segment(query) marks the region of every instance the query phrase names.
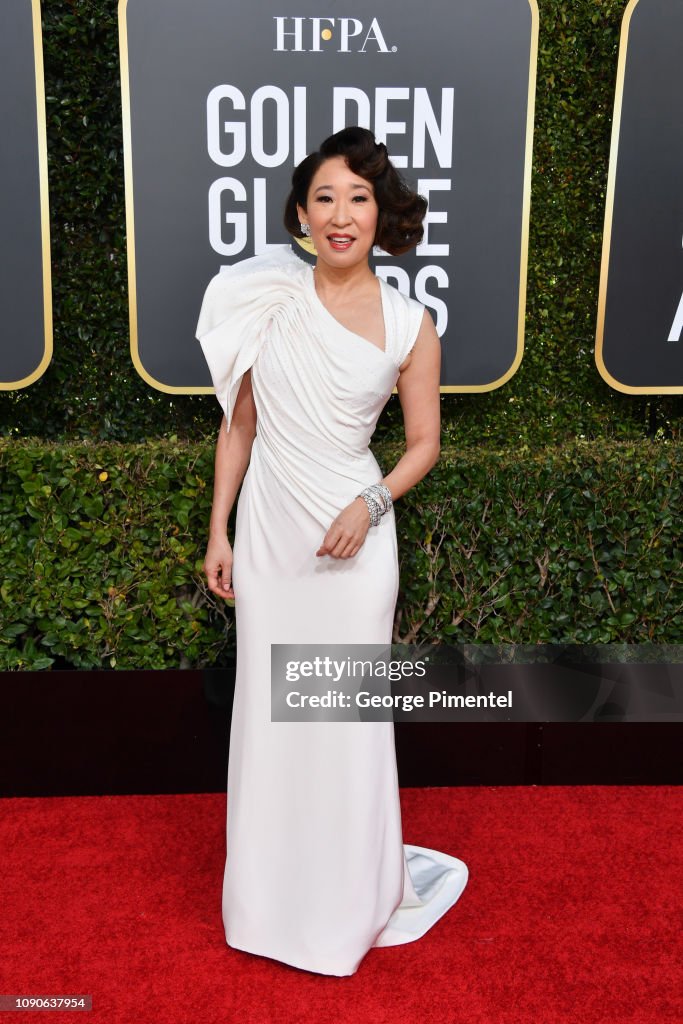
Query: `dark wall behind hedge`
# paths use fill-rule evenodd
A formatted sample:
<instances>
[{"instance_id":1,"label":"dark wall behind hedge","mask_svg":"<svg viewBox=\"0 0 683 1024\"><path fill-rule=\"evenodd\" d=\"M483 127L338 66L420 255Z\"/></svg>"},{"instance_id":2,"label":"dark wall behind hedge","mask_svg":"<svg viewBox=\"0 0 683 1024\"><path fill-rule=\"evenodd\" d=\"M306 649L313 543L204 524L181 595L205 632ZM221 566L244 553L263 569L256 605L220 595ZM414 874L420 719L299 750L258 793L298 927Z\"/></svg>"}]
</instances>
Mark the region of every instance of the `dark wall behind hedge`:
<instances>
[{"instance_id":1,"label":"dark wall behind hedge","mask_svg":"<svg viewBox=\"0 0 683 1024\"><path fill-rule=\"evenodd\" d=\"M593 356L605 194L620 22L628 0L539 0L540 25L532 183L525 355L519 371L506 385L490 393L442 396L444 444L545 446L572 438L637 439L645 436L681 438L681 396L632 396L614 392L599 378ZM122 139L117 10L116 0L47 0L42 4L51 217L55 350L53 362L41 380L21 392L0 393L0 435L135 441L168 434L191 440L216 431L220 413L212 396L170 396L150 389L136 374L129 357ZM397 397L393 396L382 416L375 439L393 441L401 436L401 420Z\"/></svg>"}]
</instances>

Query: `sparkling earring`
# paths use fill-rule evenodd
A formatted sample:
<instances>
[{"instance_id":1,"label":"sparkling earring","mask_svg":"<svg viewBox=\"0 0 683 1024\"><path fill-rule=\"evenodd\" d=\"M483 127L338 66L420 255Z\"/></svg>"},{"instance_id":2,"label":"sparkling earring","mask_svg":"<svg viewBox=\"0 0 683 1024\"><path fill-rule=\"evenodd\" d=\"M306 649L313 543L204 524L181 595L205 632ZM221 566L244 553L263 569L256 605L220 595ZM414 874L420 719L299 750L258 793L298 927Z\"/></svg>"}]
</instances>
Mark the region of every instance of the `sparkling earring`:
<instances>
[{"instance_id":1,"label":"sparkling earring","mask_svg":"<svg viewBox=\"0 0 683 1024\"><path fill-rule=\"evenodd\" d=\"M307 237L310 237L311 232L310 231L310 227L308 223L300 222L300 226L302 234Z\"/></svg>"}]
</instances>

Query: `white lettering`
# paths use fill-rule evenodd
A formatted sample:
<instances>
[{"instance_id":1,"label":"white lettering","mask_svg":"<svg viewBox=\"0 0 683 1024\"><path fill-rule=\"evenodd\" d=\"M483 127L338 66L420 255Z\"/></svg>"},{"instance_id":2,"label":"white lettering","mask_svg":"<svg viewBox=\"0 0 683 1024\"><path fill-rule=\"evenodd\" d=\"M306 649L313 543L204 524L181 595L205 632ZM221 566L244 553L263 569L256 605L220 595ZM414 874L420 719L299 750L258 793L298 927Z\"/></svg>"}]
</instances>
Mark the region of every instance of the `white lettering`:
<instances>
[{"instance_id":1,"label":"white lettering","mask_svg":"<svg viewBox=\"0 0 683 1024\"><path fill-rule=\"evenodd\" d=\"M365 52L365 48L369 40L373 39L377 46L378 51L383 52L388 52L388 48L382 34L377 18L373 18L372 22L359 52Z\"/></svg>"},{"instance_id":2,"label":"white lettering","mask_svg":"<svg viewBox=\"0 0 683 1024\"><path fill-rule=\"evenodd\" d=\"M404 168L408 166L407 156L394 154L386 139L389 134L406 134L406 121L394 122L388 120L387 104L391 100L408 100L410 95L410 88L386 88L378 87L375 93L375 135L378 141L385 143L390 151L391 160L397 168Z\"/></svg>"},{"instance_id":3,"label":"white lettering","mask_svg":"<svg viewBox=\"0 0 683 1024\"><path fill-rule=\"evenodd\" d=\"M350 38L359 36L363 27L361 22L354 18L339 18L341 35L339 52L349 52L349 42Z\"/></svg>"},{"instance_id":4,"label":"white lettering","mask_svg":"<svg viewBox=\"0 0 683 1024\"><path fill-rule=\"evenodd\" d=\"M237 202L246 202L247 194L242 183L233 177L221 177L211 185L209 192L209 237L212 248L218 253L225 256L233 256L238 254L246 247L247 237L247 218L245 212L226 213L223 221L221 214L223 193L227 191L232 192ZM223 223L234 225L235 236L233 242L227 243L223 240L222 229Z\"/></svg>"},{"instance_id":5,"label":"white lettering","mask_svg":"<svg viewBox=\"0 0 683 1024\"><path fill-rule=\"evenodd\" d=\"M251 148L254 159L263 167L272 167L279 166L287 160L289 153L289 99L282 89L274 86L262 86L256 90L252 97L250 111L252 126ZM276 105L275 151L270 154L265 152L264 143L264 119L263 106L266 100L273 100Z\"/></svg>"},{"instance_id":6,"label":"white lettering","mask_svg":"<svg viewBox=\"0 0 683 1024\"><path fill-rule=\"evenodd\" d=\"M369 129L371 125L370 106L370 101L367 95L360 89L352 87L333 87L333 125L332 132L335 133L343 128L348 124L355 125ZM346 105L348 101L356 104L356 116L347 121L346 116Z\"/></svg>"},{"instance_id":7,"label":"white lettering","mask_svg":"<svg viewBox=\"0 0 683 1024\"><path fill-rule=\"evenodd\" d=\"M329 26L334 27L335 20L333 18L325 17L313 17L309 20L312 22L312 44L310 52L322 52L322 47L320 46L321 36L321 23L326 22Z\"/></svg>"},{"instance_id":8,"label":"white lettering","mask_svg":"<svg viewBox=\"0 0 683 1024\"><path fill-rule=\"evenodd\" d=\"M406 296L410 296L410 279L406 270L401 267L389 265L378 265L376 268L376 276L388 282L393 281L400 292Z\"/></svg>"},{"instance_id":9,"label":"white lettering","mask_svg":"<svg viewBox=\"0 0 683 1024\"><path fill-rule=\"evenodd\" d=\"M294 115L293 160L296 167L305 157L307 153L307 138L306 131L307 109L307 98L305 86L295 86L294 91L293 109Z\"/></svg>"},{"instance_id":10,"label":"white lettering","mask_svg":"<svg viewBox=\"0 0 683 1024\"><path fill-rule=\"evenodd\" d=\"M667 341L672 342L680 341L683 328L683 296L682 294Z\"/></svg>"},{"instance_id":11,"label":"white lettering","mask_svg":"<svg viewBox=\"0 0 683 1024\"><path fill-rule=\"evenodd\" d=\"M445 332L448 322L448 307L443 300L428 293L426 287L426 282L431 279L435 280L440 288L447 289L449 285L448 275L444 269L436 264L420 268L415 281L415 297L420 302L434 310L436 317L436 329L440 338Z\"/></svg>"},{"instance_id":12,"label":"white lettering","mask_svg":"<svg viewBox=\"0 0 683 1024\"><path fill-rule=\"evenodd\" d=\"M232 100L234 110L246 110L245 98L241 91L232 85L218 85L211 90L207 98L207 142L208 152L213 162L221 166L234 166L242 161L246 153L246 128L244 122L224 122L223 127L224 134L233 136L233 144L230 152L224 152L221 147L220 118L220 101L224 99Z\"/></svg>"},{"instance_id":13,"label":"white lettering","mask_svg":"<svg viewBox=\"0 0 683 1024\"><path fill-rule=\"evenodd\" d=\"M429 226L435 223L447 223L447 213L443 211L432 211L431 204L424 220L424 235L423 240L416 248L416 256L448 256L450 249L449 243L430 243L428 238ZM451 190L451 183L450 179L418 179L417 191L430 202L430 191L436 190Z\"/></svg>"},{"instance_id":14,"label":"white lettering","mask_svg":"<svg viewBox=\"0 0 683 1024\"><path fill-rule=\"evenodd\" d=\"M680 341L683 330L683 296L682 294L667 341L670 342L676 342Z\"/></svg>"},{"instance_id":15,"label":"white lettering","mask_svg":"<svg viewBox=\"0 0 683 1024\"><path fill-rule=\"evenodd\" d=\"M276 30L276 52L305 52L304 41L304 21L310 22L310 39L311 47L308 52L322 52L321 40L327 42L334 34L334 29L338 28L340 39L339 53L351 53L349 44L352 39L359 40L364 30L362 22L355 18L343 17L339 18L314 16L308 17L293 17L275 16ZM377 18L375 16L366 32L361 45L357 47L355 52L366 53L368 44L372 43L377 52L387 53L398 51L396 46L388 48ZM324 30L320 29L323 22L331 27Z\"/></svg>"},{"instance_id":16,"label":"white lettering","mask_svg":"<svg viewBox=\"0 0 683 1024\"><path fill-rule=\"evenodd\" d=\"M274 20L276 21L276 46L274 49L281 52L287 50L285 43L285 37L294 36L294 51L303 51L303 17L293 17L291 18L276 16ZM285 21L290 21L294 23L294 28L291 32L285 29Z\"/></svg>"},{"instance_id":17,"label":"white lettering","mask_svg":"<svg viewBox=\"0 0 683 1024\"><path fill-rule=\"evenodd\" d=\"M454 92L454 88L441 88L441 118L439 126L426 88L415 88L413 136L413 158L412 163L414 168L425 168L426 133L428 132L440 168L450 168L452 164Z\"/></svg>"},{"instance_id":18,"label":"white lettering","mask_svg":"<svg viewBox=\"0 0 683 1024\"><path fill-rule=\"evenodd\" d=\"M259 255L278 247L278 243L268 243L267 238L267 227L268 223L266 191L266 178L254 178L254 200L253 204L254 220L254 254Z\"/></svg>"},{"instance_id":19,"label":"white lettering","mask_svg":"<svg viewBox=\"0 0 683 1024\"><path fill-rule=\"evenodd\" d=\"M212 161L220 167L231 167L250 158L264 169L299 164L307 154L307 87L294 85L286 90L274 85L262 85L250 95L229 84L219 84L207 96L207 148ZM454 89L441 89L440 100L432 101L426 89L390 86L366 91L356 86L333 87L331 109L325 114L324 121L331 117L331 132L337 132L350 123L374 128L376 138L404 149L404 154L390 153L396 167L417 166L437 166L450 167L452 163ZM280 243L279 209L269 209L269 178L252 169L249 180L221 176L211 187L208 195L209 237L212 249L224 257L236 257L250 247L255 254L264 254ZM448 272L432 261L414 273L394 264L391 255L376 246L373 255L381 261L375 272L406 295L413 294L434 313L438 335L443 336L448 322L447 292ZM448 225L450 201L441 200L442 210L432 208L438 201L434 193L453 189L451 178L418 178L417 189L430 203L424 222L424 236L415 253L423 260L450 256ZM356 46L363 30L359 20L348 18L335 21L343 47ZM671 329L670 341L683 338L683 297ZM305 19L283 19L283 32ZM234 115L225 120L226 102ZM281 43L291 46L292 40L284 34ZM318 28L332 19L316 19Z\"/></svg>"}]
</instances>

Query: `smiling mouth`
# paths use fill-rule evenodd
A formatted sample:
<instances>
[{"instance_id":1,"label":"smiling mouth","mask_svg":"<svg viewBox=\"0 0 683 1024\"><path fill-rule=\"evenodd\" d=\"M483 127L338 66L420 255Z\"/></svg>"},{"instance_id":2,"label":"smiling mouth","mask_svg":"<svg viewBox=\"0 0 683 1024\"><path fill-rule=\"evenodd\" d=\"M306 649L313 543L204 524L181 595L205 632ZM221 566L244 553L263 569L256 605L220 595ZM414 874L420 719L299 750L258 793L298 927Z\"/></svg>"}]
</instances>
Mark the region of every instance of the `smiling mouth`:
<instances>
[{"instance_id":1,"label":"smiling mouth","mask_svg":"<svg viewBox=\"0 0 683 1024\"><path fill-rule=\"evenodd\" d=\"M329 235L327 236L331 246L336 249L346 249L351 245L354 240L353 236L345 235Z\"/></svg>"}]
</instances>

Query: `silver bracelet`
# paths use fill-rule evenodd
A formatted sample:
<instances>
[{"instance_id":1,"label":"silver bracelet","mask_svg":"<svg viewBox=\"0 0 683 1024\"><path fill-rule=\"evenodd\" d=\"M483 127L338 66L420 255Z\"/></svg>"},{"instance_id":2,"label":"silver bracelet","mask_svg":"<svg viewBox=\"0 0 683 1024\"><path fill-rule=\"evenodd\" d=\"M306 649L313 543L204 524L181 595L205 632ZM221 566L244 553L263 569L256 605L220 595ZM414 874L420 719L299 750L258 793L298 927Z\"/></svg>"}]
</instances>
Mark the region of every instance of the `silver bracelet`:
<instances>
[{"instance_id":1,"label":"silver bracelet","mask_svg":"<svg viewBox=\"0 0 683 1024\"><path fill-rule=\"evenodd\" d=\"M370 526L377 526L381 517L392 508L393 504L391 493L385 485L381 484L374 484L368 486L360 493L355 497L362 497L368 508L370 515Z\"/></svg>"},{"instance_id":2,"label":"silver bracelet","mask_svg":"<svg viewBox=\"0 0 683 1024\"><path fill-rule=\"evenodd\" d=\"M365 491L356 496L362 498L365 502L370 515L370 526L374 526L378 525L382 514L382 510L379 504L370 492Z\"/></svg>"},{"instance_id":3,"label":"silver bracelet","mask_svg":"<svg viewBox=\"0 0 683 1024\"><path fill-rule=\"evenodd\" d=\"M392 508L393 504L391 493L388 487L380 482L376 484L372 484L368 489L375 492L382 505L383 513L387 512Z\"/></svg>"}]
</instances>

